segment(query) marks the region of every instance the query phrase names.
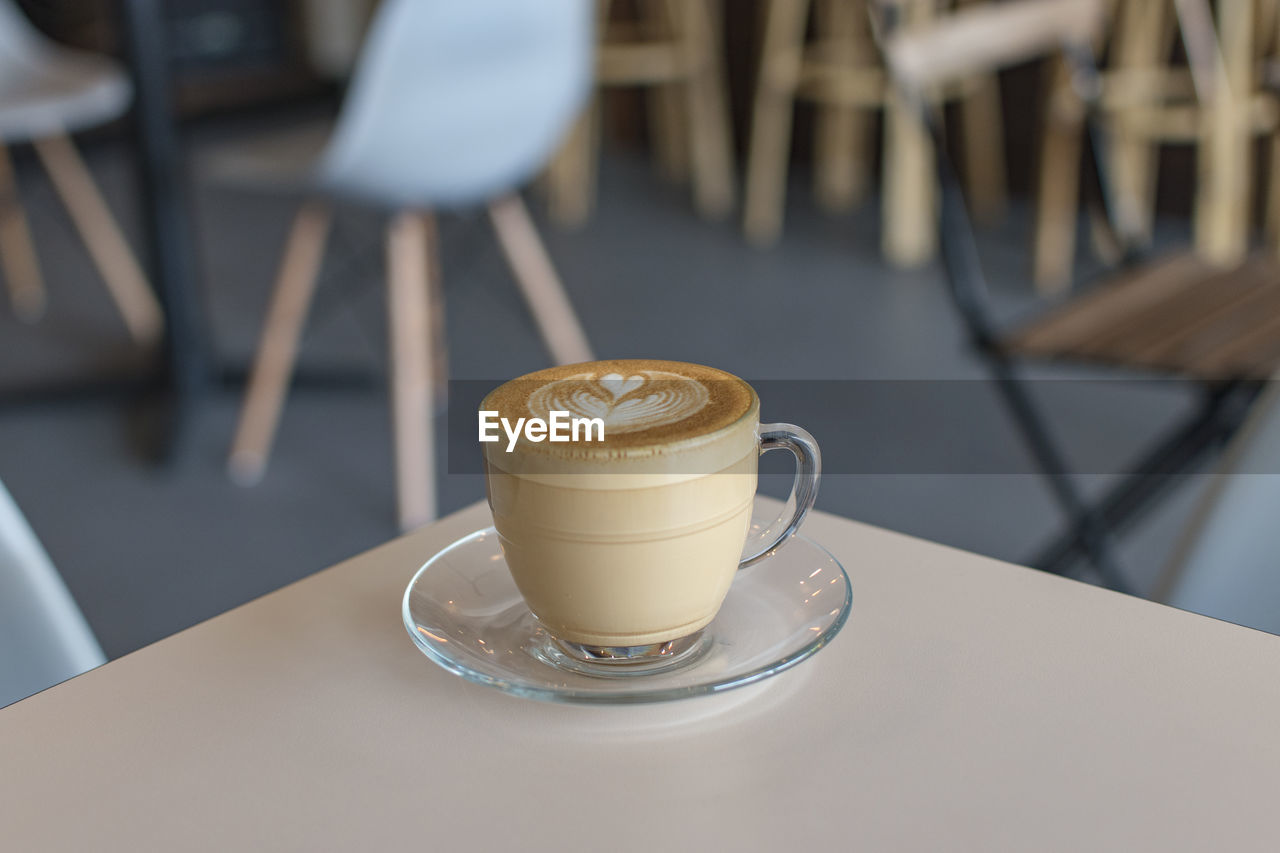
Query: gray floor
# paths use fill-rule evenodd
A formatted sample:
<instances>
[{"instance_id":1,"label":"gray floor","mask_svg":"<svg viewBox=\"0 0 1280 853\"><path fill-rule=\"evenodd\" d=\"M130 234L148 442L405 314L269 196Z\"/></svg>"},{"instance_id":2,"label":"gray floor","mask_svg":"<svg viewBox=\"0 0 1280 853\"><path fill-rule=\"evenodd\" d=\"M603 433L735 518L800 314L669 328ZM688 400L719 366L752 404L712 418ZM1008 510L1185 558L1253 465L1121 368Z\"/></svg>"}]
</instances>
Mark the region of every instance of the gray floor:
<instances>
[{"instance_id":1,"label":"gray floor","mask_svg":"<svg viewBox=\"0 0 1280 853\"><path fill-rule=\"evenodd\" d=\"M189 454L174 468L153 468L138 461L126 439L126 401L109 399L0 408L0 474L58 565L110 656L121 655L394 537L391 462L384 390L380 219L368 211L345 211L301 359L307 367L365 370L375 379L370 389L304 390L291 397L267 476L256 489L237 488L223 474L238 400L230 393L213 396L201 414ZM981 378L945 297L939 269L895 273L878 260L875 210L831 218L814 210L802 174L793 183L785 238L769 252L746 247L733 223L709 224L696 219L683 192L658 182L639 159L616 154L605 162L599 211L589 226L571 233L545 228L548 245L599 354L607 356L653 356L710 363L755 380L888 380L905 381ZM857 400L807 401L830 458L849 460L825 477L819 508L1006 559L1024 558L1060 521L1040 480L1026 472L1014 434L993 400L975 391L957 407L934 409L927 394L884 426L882 412L859 411ZM41 324L26 328L0 309L0 386L7 388L72 377L130 361L128 340L46 180L24 156L19 168L51 293L50 313ZM297 199L197 181L197 218L208 316L222 359L242 364L251 352L278 257ZM454 377L496 382L549 363L482 217L450 215L443 223L450 359ZM1068 384L1050 400L1053 419L1094 471L1148 438L1188 401L1175 388ZM1027 215L1019 210L982 237L1000 311L1010 316L1034 302L1026 284ZM1193 477L1123 545L1127 568L1144 590L1164 563L1199 486ZM126 226L136 221L126 151L101 143L86 154ZM439 484L444 512L483 497L483 484L476 475L454 473ZM240 131L204 128L191 142L198 152ZM806 414L774 410L765 398L765 418L802 421ZM785 487L780 475L767 478L770 492Z\"/></svg>"}]
</instances>

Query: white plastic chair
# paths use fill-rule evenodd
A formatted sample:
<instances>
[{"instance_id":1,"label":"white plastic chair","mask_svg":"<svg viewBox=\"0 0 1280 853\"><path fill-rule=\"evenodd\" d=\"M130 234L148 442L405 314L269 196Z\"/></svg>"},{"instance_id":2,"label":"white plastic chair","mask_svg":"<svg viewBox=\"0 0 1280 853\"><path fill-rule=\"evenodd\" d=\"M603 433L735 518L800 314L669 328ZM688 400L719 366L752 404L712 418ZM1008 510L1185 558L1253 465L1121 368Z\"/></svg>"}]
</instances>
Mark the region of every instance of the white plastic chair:
<instances>
[{"instance_id":1,"label":"white plastic chair","mask_svg":"<svg viewBox=\"0 0 1280 853\"><path fill-rule=\"evenodd\" d=\"M1157 591L1157 598L1173 606L1280 635L1280 376L1275 377L1255 404L1244 427L1237 434L1219 466L1176 554Z\"/></svg>"},{"instance_id":2,"label":"white plastic chair","mask_svg":"<svg viewBox=\"0 0 1280 853\"><path fill-rule=\"evenodd\" d=\"M434 518L432 351L444 352L433 210L487 204L496 234L547 346L557 363L591 360L590 347L516 189L543 167L580 109L590 89L592 66L592 8L589 0L386 0L375 17L335 130L313 173L314 198L303 205L288 239L229 460L231 477L242 484L256 482L264 472L321 262L335 196L375 202L394 211L387 237L393 416L400 524L405 530Z\"/></svg>"},{"instance_id":3,"label":"white plastic chair","mask_svg":"<svg viewBox=\"0 0 1280 853\"><path fill-rule=\"evenodd\" d=\"M135 341L146 346L157 341L162 330L162 315L155 296L68 133L114 120L125 112L132 97L131 85L121 69L108 58L60 47L48 41L30 25L11 0L0 0L0 258L16 315L31 322L44 312L46 295L7 146L31 142L67 208Z\"/></svg>"},{"instance_id":4,"label":"white plastic chair","mask_svg":"<svg viewBox=\"0 0 1280 853\"><path fill-rule=\"evenodd\" d=\"M20 511L4 487L0 483L0 708L102 664L105 660L102 650L71 595Z\"/></svg>"}]
</instances>

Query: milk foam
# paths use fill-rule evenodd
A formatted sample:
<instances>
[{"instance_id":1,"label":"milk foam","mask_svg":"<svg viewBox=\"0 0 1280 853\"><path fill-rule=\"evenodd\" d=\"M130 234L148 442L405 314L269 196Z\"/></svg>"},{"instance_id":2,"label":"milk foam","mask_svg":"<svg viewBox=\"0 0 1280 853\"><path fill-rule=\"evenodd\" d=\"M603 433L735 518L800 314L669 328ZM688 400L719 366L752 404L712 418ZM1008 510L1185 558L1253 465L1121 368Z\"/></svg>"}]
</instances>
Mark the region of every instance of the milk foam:
<instances>
[{"instance_id":1,"label":"milk foam","mask_svg":"<svg viewBox=\"0 0 1280 853\"><path fill-rule=\"evenodd\" d=\"M488 394L479 407L515 424L521 418L537 418L549 423L551 412L565 412L572 418L603 421L603 440L558 442L518 440L512 452L495 442L482 445L488 463L522 474L545 468L548 472L582 470L599 472L597 464L626 462L629 467L649 458L658 471L688 473L718 471L755 449L759 402L749 384L729 373L701 365L652 359L615 359L548 368L510 380Z\"/></svg>"},{"instance_id":2,"label":"milk foam","mask_svg":"<svg viewBox=\"0 0 1280 853\"><path fill-rule=\"evenodd\" d=\"M604 420L605 435L635 432L678 423L696 415L708 405L711 396L708 388L700 381L667 371L649 369L623 375L616 372L585 372L549 382L529 395L528 408L535 416L547 419L552 411L567 411L570 415Z\"/></svg>"}]
</instances>

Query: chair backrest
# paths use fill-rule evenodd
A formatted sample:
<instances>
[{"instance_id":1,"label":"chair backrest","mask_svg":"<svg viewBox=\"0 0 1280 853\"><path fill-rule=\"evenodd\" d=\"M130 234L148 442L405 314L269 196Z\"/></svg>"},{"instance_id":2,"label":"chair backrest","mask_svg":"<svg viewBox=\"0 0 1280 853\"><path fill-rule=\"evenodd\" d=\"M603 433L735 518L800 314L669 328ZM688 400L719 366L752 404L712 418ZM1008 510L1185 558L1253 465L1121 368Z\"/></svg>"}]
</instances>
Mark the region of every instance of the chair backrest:
<instances>
[{"instance_id":1,"label":"chair backrest","mask_svg":"<svg viewBox=\"0 0 1280 853\"><path fill-rule=\"evenodd\" d=\"M378 12L367 38L333 138L321 161L319 180L330 189L398 207L430 207L468 205L494 198L524 183L548 161L590 92L593 70L593 8L589 0L385 0Z\"/></svg>"},{"instance_id":2,"label":"chair backrest","mask_svg":"<svg viewBox=\"0 0 1280 853\"><path fill-rule=\"evenodd\" d=\"M132 84L117 63L108 57L63 46L48 39L31 24L13 0L0 0L0 143L24 142L53 134L77 131L113 120L124 112L132 96Z\"/></svg>"},{"instance_id":3,"label":"chair backrest","mask_svg":"<svg viewBox=\"0 0 1280 853\"><path fill-rule=\"evenodd\" d=\"M1064 44L1090 45L1101 27L1105 8L1103 0L1020 0L1016 2L991 3L964 8L921 27L898 26L885 18L902 14L906 0L880 0L880 26L888 31L882 36L882 46L889 68L899 86L922 89L964 76L992 71L1051 52Z\"/></svg>"},{"instance_id":4,"label":"chair backrest","mask_svg":"<svg viewBox=\"0 0 1280 853\"><path fill-rule=\"evenodd\" d=\"M902 95L902 102L917 115L934 140L934 155L940 190L938 221L940 249L951 295L975 346L986 353L999 354L998 336L963 192L947 153L938 112L928 97L931 90L956 78L995 71L1012 64L1060 51L1070 63L1073 85L1089 109L1090 138L1104 206L1128 260L1134 241L1127 238L1126 217L1117 215L1105 172L1106 158L1098 153L1104 142L1104 130L1092 119L1102 87L1092 52L1108 8L1104 0L1012 0L965 7L920 25L906 26L910 5L922 0L872 0L874 31L884 54L892 83Z\"/></svg>"},{"instance_id":5,"label":"chair backrest","mask_svg":"<svg viewBox=\"0 0 1280 853\"><path fill-rule=\"evenodd\" d=\"M1280 375L1270 382L1222 459L1182 541L1156 590L1157 599L1178 607L1244 625L1280 634Z\"/></svg>"},{"instance_id":6,"label":"chair backrest","mask_svg":"<svg viewBox=\"0 0 1280 853\"><path fill-rule=\"evenodd\" d=\"M13 0L0 0L0 69L10 64L29 60L46 48L46 42L44 38L28 20Z\"/></svg>"},{"instance_id":7,"label":"chair backrest","mask_svg":"<svg viewBox=\"0 0 1280 853\"><path fill-rule=\"evenodd\" d=\"M20 511L4 487L0 483L0 707L105 663L103 652L71 595Z\"/></svg>"}]
</instances>

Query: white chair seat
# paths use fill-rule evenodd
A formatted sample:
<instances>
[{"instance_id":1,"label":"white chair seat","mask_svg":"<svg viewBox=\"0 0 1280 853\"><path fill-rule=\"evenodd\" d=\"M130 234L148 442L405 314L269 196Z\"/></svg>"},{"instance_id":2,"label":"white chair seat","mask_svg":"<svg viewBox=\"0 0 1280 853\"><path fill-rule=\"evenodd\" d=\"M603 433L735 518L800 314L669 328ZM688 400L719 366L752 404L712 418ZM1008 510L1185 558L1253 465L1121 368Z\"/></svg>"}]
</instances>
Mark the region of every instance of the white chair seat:
<instances>
[{"instance_id":1,"label":"white chair seat","mask_svg":"<svg viewBox=\"0 0 1280 853\"><path fill-rule=\"evenodd\" d=\"M117 119L128 107L133 94L130 83L121 66L107 58L68 50L42 47L39 49L0 56L0 139L7 143L25 142L58 133L71 132Z\"/></svg>"}]
</instances>

